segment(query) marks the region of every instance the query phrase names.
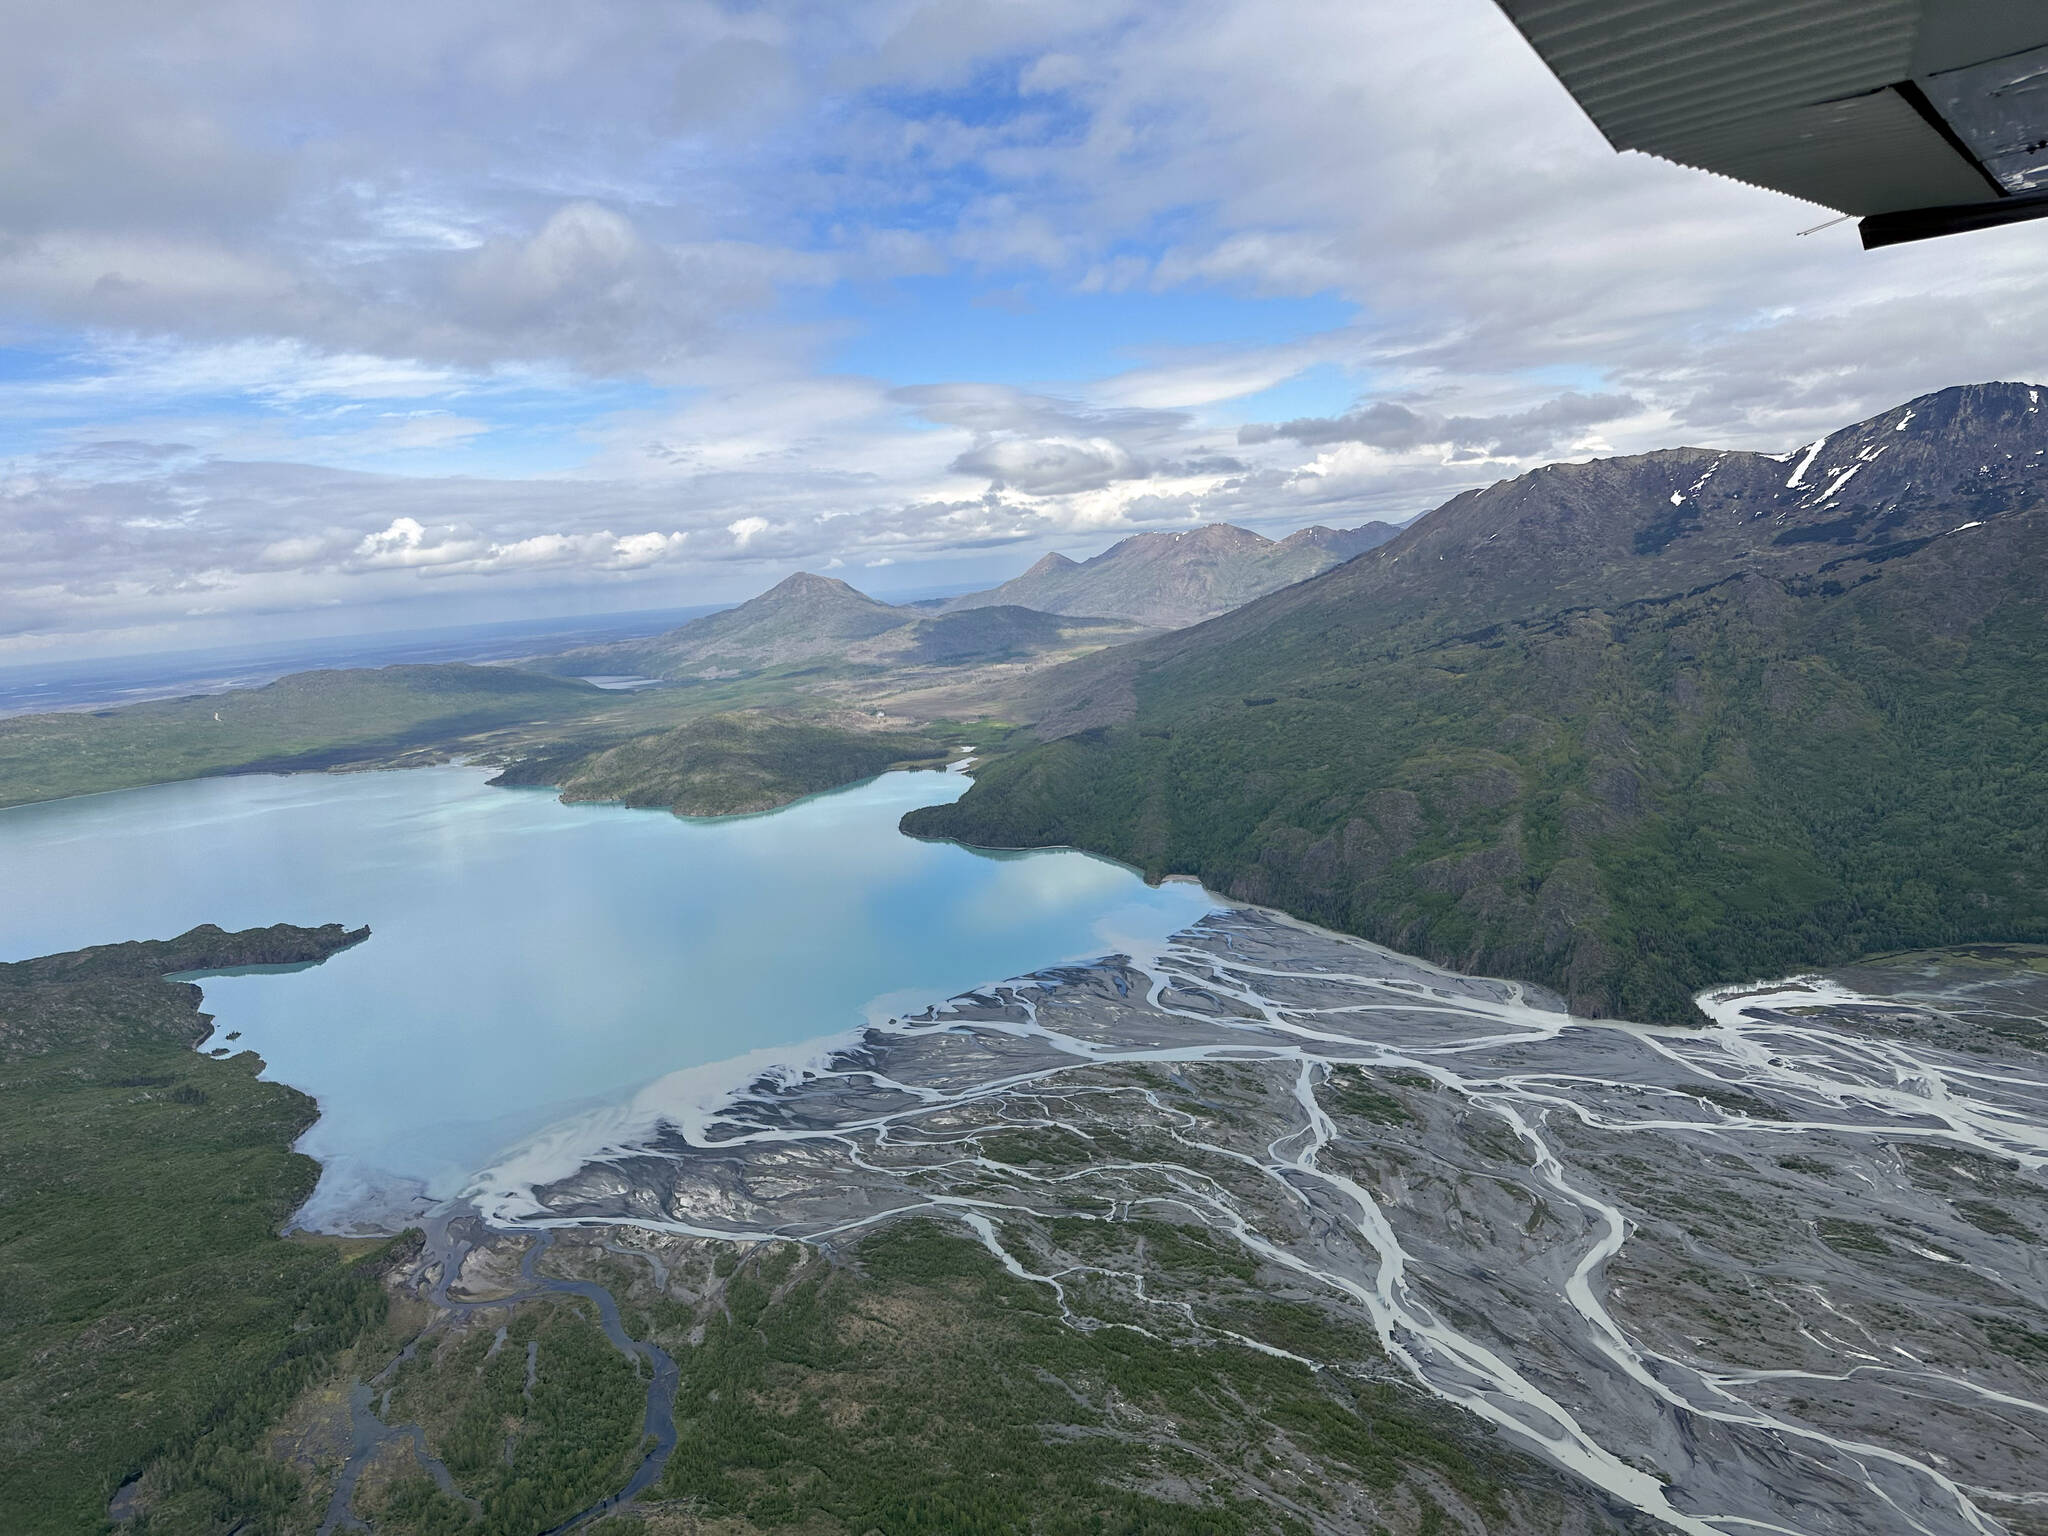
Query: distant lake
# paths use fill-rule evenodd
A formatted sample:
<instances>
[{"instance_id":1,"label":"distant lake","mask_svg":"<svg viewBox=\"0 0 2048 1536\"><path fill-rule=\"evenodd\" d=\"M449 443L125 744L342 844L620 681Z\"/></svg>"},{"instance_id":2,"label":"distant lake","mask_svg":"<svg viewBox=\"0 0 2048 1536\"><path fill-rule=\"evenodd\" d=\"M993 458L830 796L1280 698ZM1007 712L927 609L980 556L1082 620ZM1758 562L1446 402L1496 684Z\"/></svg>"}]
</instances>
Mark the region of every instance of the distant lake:
<instances>
[{"instance_id":1,"label":"distant lake","mask_svg":"<svg viewBox=\"0 0 2048 1536\"><path fill-rule=\"evenodd\" d=\"M16 959L122 939L169 937L203 921L232 929L274 923L372 925L369 942L301 973L211 977L203 983L217 1044L261 1053L269 1076L315 1095L322 1115L300 1144L326 1171L301 1220L314 1228L405 1219L424 1198L450 1195L497 1153L569 1114L617 1102L664 1074L853 1029L867 1018L1065 961L1156 942L1213 909L1211 897L1188 883L1149 888L1128 868L1075 851L987 854L902 837L896 823L907 809L956 799L967 783L958 773L896 773L763 816L691 822L658 812L558 803L550 792L488 788L484 769L445 767L397 772L213 779L0 810L0 958Z\"/></svg>"},{"instance_id":2,"label":"distant lake","mask_svg":"<svg viewBox=\"0 0 2048 1536\"><path fill-rule=\"evenodd\" d=\"M0 666L0 715L129 704L141 701L259 686L293 672L317 668L367 668L402 663L474 662L556 652L579 646L648 636L721 609L725 604L678 609L520 620L157 653Z\"/></svg>"}]
</instances>

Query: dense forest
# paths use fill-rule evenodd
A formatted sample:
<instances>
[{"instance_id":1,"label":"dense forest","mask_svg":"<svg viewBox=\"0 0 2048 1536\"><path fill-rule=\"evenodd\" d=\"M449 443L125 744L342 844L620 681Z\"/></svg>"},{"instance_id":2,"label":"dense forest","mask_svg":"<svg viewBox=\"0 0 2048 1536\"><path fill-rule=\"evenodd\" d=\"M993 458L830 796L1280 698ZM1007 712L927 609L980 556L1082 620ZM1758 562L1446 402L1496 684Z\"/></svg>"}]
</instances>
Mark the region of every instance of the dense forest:
<instances>
[{"instance_id":1,"label":"dense forest","mask_svg":"<svg viewBox=\"0 0 2048 1536\"><path fill-rule=\"evenodd\" d=\"M103 1529L108 1500L126 1479L147 1471L151 1510L131 1526L135 1534L242 1529L254 1534L302 1502L301 1476L266 1453L265 1435L281 1413L386 1314L382 1277L406 1243L283 1240L276 1231L311 1190L319 1165L289 1149L316 1113L307 1095L260 1079L251 1053L213 1061L191 1049L208 1031L196 986L163 980L166 972L317 960L364 935L283 927L232 934L203 927L173 942L121 944L0 966L0 1426L0 1508L11 1536L64 1536Z\"/></svg>"}]
</instances>

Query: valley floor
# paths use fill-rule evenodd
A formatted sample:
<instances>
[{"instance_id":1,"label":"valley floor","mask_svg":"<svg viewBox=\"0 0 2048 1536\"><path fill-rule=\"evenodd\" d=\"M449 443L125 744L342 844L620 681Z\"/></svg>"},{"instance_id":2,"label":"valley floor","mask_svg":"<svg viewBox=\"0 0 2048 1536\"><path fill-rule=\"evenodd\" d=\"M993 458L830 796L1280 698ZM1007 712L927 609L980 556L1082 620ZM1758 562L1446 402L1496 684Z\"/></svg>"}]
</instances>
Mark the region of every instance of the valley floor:
<instances>
[{"instance_id":1,"label":"valley floor","mask_svg":"<svg viewBox=\"0 0 2048 1536\"><path fill-rule=\"evenodd\" d=\"M1967 1532L2042 1529L2048 1338L2038 1327L2048 1293L2038 1234L2048 1227L2048 1090L2037 1054L2048 1018L2048 957L2036 949L1988 948L1876 962L1850 976L1715 993L1712 1028L1691 1031L1569 1018L1553 999L1512 984L1467 978L1269 914L1243 910L1206 919L1158 955L1049 973L878 1031L831 1071L759 1087L697 1136L604 1153L573 1178L535 1190L505 1182L484 1199L485 1214L510 1231L615 1225L619 1242L674 1256L709 1238L804 1241L850 1257L901 1214L979 1243L987 1272L1093 1341L1121 1336L1166 1358L1290 1362L1345 1395L1371 1390L1417 1414L1428 1398L1466 1410L1498 1453L1531 1454L1602 1492L1577 1508L1631 1510L1682 1531ZM1261 1455L1290 1459L1281 1435L1223 1481L1266 1504L1285 1491L1313 1530L1403 1524L1307 1441L1299 1467L1261 1486ZM1320 1505L1287 1481L1320 1464ZM1516 1503L1461 1509L1489 1529ZM1427 1466L1418 1485L1448 1500Z\"/></svg>"},{"instance_id":2,"label":"valley floor","mask_svg":"<svg viewBox=\"0 0 2048 1536\"><path fill-rule=\"evenodd\" d=\"M2048 1128L2048 949L1996 945L1877 959L1833 975L1717 990L1698 1030L1574 1018L1540 989L1460 975L1254 908L1210 916L1151 953L1046 971L874 1029L820 1070L766 1076L705 1123L629 1145L594 1145L572 1177L522 1184L512 1161L415 1236L346 1271L346 1304L290 1299L325 1330L294 1366L286 1396L251 1375L114 1496L110 1514L132 1536L235 1530L290 1536L531 1536L573 1527L613 1536L1036 1532L1583 1532L2018 1533L2046 1531ZM48 1400L25 1454L82 1411L111 1427L124 1411L116 1317L82 1326L105 1389L88 1407ZM310 1254L248 1228L243 1294L263 1297L266 1253L303 1289ZM248 1070L185 1053L193 1089L166 1102L204 1124L206 1103ZM164 992L169 1031L191 1002ZM35 1529L76 1530L49 1507Z\"/></svg>"}]
</instances>

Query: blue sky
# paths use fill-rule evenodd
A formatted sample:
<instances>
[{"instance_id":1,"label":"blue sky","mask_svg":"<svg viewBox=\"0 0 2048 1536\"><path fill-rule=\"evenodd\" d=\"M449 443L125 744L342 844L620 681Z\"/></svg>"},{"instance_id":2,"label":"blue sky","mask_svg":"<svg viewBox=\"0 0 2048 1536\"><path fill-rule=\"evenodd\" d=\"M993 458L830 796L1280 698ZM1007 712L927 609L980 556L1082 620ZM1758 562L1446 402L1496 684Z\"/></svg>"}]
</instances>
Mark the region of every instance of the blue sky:
<instances>
[{"instance_id":1,"label":"blue sky","mask_svg":"<svg viewBox=\"0 0 2048 1536\"><path fill-rule=\"evenodd\" d=\"M1264 298L1209 285L1158 292L1077 292L1070 286L1025 277L1011 284L961 271L833 291L828 297L831 316L845 326L845 335L824 360L837 371L875 376L900 384L933 384L968 378L1038 390L1069 389L1182 354L1299 341L1342 328L1354 317L1357 307L1334 293ZM1346 390L1325 403L1343 405L1353 392Z\"/></svg>"},{"instance_id":2,"label":"blue sky","mask_svg":"<svg viewBox=\"0 0 2048 1536\"><path fill-rule=\"evenodd\" d=\"M1953 381L2039 376L2048 300L2038 225L1867 256L1805 204L1607 148L1488 0L1129 3L1118 0L868 0L852 5L587 0L570 17L545 0L202 1L122 12L1 0L11 44L0 59L0 256L0 663L394 623L741 598L797 568L828 569L881 592L1008 575L1051 547L1085 555L1132 531L1231 520L1266 531L1404 517L1545 460L1697 442L1778 448Z\"/></svg>"}]
</instances>

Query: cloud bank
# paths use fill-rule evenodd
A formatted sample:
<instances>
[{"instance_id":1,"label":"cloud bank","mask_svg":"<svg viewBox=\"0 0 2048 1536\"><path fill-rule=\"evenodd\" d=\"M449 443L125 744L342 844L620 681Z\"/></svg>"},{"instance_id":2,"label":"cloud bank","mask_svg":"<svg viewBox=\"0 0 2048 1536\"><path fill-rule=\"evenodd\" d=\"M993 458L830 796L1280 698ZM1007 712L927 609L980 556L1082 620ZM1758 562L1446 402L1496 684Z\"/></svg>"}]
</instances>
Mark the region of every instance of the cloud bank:
<instances>
[{"instance_id":1,"label":"cloud bank","mask_svg":"<svg viewBox=\"0 0 2048 1536\"><path fill-rule=\"evenodd\" d=\"M1126 531L1228 518L1268 529L1406 515L1544 460L1692 442L1778 449L1919 392L1966 379L2048 376L2048 284L2038 225L1867 255L1796 201L1608 149L1488 0L1300 4L870 0L858 7L590 0L570 16L541 0L58 7L0 0L0 455L0 658L214 637L241 618L463 592L513 608L611 592L620 608L741 595L800 563L948 575L1059 546L1084 554Z\"/></svg>"}]
</instances>

